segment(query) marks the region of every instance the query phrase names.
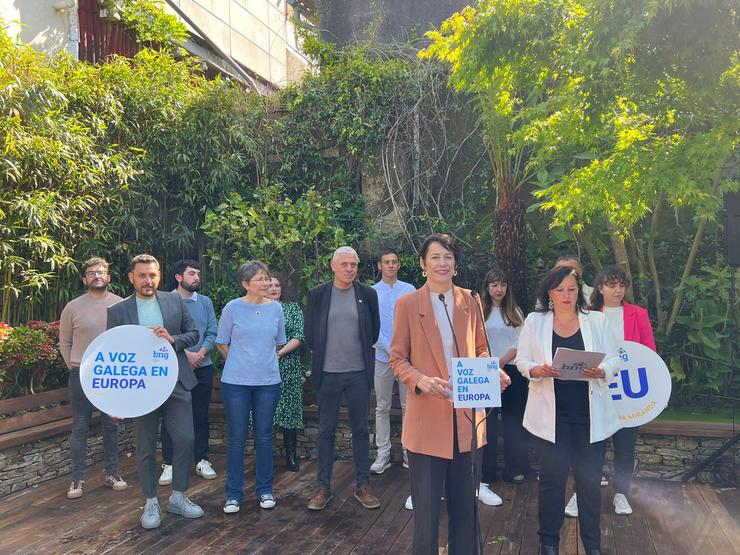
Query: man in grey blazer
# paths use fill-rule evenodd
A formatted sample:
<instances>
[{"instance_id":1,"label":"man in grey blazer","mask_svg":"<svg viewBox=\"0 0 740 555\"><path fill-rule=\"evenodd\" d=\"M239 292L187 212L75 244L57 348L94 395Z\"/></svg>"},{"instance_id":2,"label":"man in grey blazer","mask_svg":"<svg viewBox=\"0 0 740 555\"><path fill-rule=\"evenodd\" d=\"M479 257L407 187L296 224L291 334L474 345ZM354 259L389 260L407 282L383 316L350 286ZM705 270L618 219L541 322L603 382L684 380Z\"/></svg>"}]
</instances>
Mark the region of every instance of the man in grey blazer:
<instances>
[{"instance_id":1,"label":"man in grey blazer","mask_svg":"<svg viewBox=\"0 0 740 555\"><path fill-rule=\"evenodd\" d=\"M134 294L107 309L107 329L128 324L148 326L157 337L164 338L172 344L178 359L178 380L172 393L160 408L140 417L134 419L138 472L146 502L140 524L145 530L160 527L161 519L156 490L157 486L156 441L160 413L173 442L173 473L172 491L166 511L189 518L197 518L204 515L202 508L191 501L185 494L189 486L191 462L193 458L194 433L190 390L198 383L184 349L197 344L199 335L189 310L177 293L157 291L160 279L159 262L151 255L143 254L132 258L128 277L135 290Z\"/></svg>"}]
</instances>

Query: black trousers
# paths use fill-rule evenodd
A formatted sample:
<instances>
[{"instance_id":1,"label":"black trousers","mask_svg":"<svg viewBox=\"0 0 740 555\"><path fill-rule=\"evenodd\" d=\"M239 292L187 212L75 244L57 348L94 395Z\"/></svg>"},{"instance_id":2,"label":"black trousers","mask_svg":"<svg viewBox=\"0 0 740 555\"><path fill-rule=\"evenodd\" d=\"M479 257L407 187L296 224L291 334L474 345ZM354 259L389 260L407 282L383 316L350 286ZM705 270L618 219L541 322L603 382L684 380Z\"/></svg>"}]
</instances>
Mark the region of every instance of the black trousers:
<instances>
[{"instance_id":1,"label":"black trousers","mask_svg":"<svg viewBox=\"0 0 740 555\"><path fill-rule=\"evenodd\" d=\"M632 476L634 471L635 445L639 432L639 427L619 429L612 437L614 451L614 487L615 493L628 494Z\"/></svg>"},{"instance_id":2,"label":"black trousers","mask_svg":"<svg viewBox=\"0 0 740 555\"><path fill-rule=\"evenodd\" d=\"M490 412L486 420L488 443L483 449L482 481L486 483L494 483L497 478L497 439L499 435L503 436L504 467L502 475L504 480L509 480L520 474L528 474L531 469L529 461L528 448L530 434L523 426L523 419L528 396L528 380L524 378L514 365L506 364L504 370L511 379L511 385L502 393L501 422L498 421L499 410L495 409Z\"/></svg>"},{"instance_id":3,"label":"black trousers","mask_svg":"<svg viewBox=\"0 0 740 555\"><path fill-rule=\"evenodd\" d=\"M556 421L556 443L539 440L540 465L539 476L539 534L542 545L558 546L560 530L564 522L565 488L570 468L573 470L578 501L579 526L580 536L586 550L600 549L600 516L601 494L600 482L606 442L589 443L589 423L571 423Z\"/></svg>"},{"instance_id":4,"label":"black trousers","mask_svg":"<svg viewBox=\"0 0 740 555\"><path fill-rule=\"evenodd\" d=\"M456 425L454 428L454 447L452 460L408 451L411 493L414 510L413 555L437 554L439 550L439 525L441 498L443 493L446 501L448 517L448 555L469 555L475 552L475 542L473 478L471 474L471 453L459 453Z\"/></svg>"}]
</instances>

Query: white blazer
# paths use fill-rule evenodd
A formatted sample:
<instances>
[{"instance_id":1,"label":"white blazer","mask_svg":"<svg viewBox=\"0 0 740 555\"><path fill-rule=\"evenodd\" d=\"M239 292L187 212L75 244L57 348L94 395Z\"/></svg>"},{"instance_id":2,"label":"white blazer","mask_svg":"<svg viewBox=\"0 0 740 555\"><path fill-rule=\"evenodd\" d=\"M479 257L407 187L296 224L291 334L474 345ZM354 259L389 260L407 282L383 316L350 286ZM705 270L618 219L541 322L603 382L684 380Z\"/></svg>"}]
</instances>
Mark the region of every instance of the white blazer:
<instances>
[{"instance_id":1,"label":"white blazer","mask_svg":"<svg viewBox=\"0 0 740 555\"><path fill-rule=\"evenodd\" d=\"M552 364L552 356L553 312L543 313L534 312L528 315L523 325L518 344L516 363L518 369L529 381L529 393L523 421L524 427L536 436L551 442L555 443L555 430L556 408L554 386L554 378L532 378L529 371L534 367L545 363ZM578 313L585 350L607 353L601 365L605 372L605 378L589 380L590 443L603 440L611 436L621 427L608 386L620 368L616 340L607 325L604 315L599 312Z\"/></svg>"}]
</instances>

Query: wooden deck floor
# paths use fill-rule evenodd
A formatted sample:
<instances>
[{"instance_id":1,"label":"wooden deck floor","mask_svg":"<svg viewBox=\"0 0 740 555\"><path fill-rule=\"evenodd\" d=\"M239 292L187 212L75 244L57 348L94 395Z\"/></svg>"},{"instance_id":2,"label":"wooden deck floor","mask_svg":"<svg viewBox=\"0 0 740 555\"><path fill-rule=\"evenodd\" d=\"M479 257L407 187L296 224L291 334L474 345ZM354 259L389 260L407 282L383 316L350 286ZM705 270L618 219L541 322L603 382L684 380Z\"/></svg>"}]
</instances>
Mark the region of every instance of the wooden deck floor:
<instances>
[{"instance_id":1,"label":"wooden deck floor","mask_svg":"<svg viewBox=\"0 0 740 555\"><path fill-rule=\"evenodd\" d=\"M161 529L144 532L138 524L142 501L132 458L123 461L122 470L131 487L125 492L113 492L103 486L100 465L88 470L87 492L80 500L66 500L67 478L57 479L5 498L0 513L0 553L128 553L175 554L179 553L342 554L409 554L414 514L402 508L408 492L407 473L397 464L380 476L372 478L372 484L382 503L380 510L366 511L353 498L352 462L336 462L334 479L335 497L323 512L310 512L304 507L314 487L315 463L304 463L298 475L276 468L275 492L279 505L272 511L260 510L256 502L247 501L237 515L222 514L224 457L215 456L214 465L221 475L211 482L194 477L190 495L205 508L206 518L191 521L164 513ZM610 486L603 490L602 532L604 552L613 555L734 555L740 553L740 493L735 489L718 490L708 486L637 480L631 497L635 511L630 517L613 515ZM500 508L481 506L482 529L486 538L485 554L537 554L537 483L533 481L521 486L500 485L494 489L506 500ZM572 555L584 553L577 537L577 520L567 518L561 538L561 554ZM246 492L254 490L254 476L251 464L247 469ZM169 488L160 488L160 501L164 509ZM443 516L442 537L446 536Z\"/></svg>"}]
</instances>

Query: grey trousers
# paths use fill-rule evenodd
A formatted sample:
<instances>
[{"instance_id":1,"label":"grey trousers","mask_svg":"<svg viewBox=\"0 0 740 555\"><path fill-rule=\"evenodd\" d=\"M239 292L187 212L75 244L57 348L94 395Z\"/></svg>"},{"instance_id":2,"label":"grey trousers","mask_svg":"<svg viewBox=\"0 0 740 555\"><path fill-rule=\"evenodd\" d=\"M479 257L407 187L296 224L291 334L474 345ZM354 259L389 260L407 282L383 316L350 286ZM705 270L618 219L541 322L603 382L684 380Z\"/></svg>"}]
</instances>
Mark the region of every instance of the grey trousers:
<instances>
[{"instance_id":1,"label":"grey trousers","mask_svg":"<svg viewBox=\"0 0 740 555\"><path fill-rule=\"evenodd\" d=\"M173 450L173 475L172 490L184 492L189 488L191 465L193 460L194 436L191 395L178 380L171 395L159 409L134 419L138 472L143 493L146 498L157 497L157 474L156 445L159 417L163 417L163 423L172 440Z\"/></svg>"}]
</instances>

